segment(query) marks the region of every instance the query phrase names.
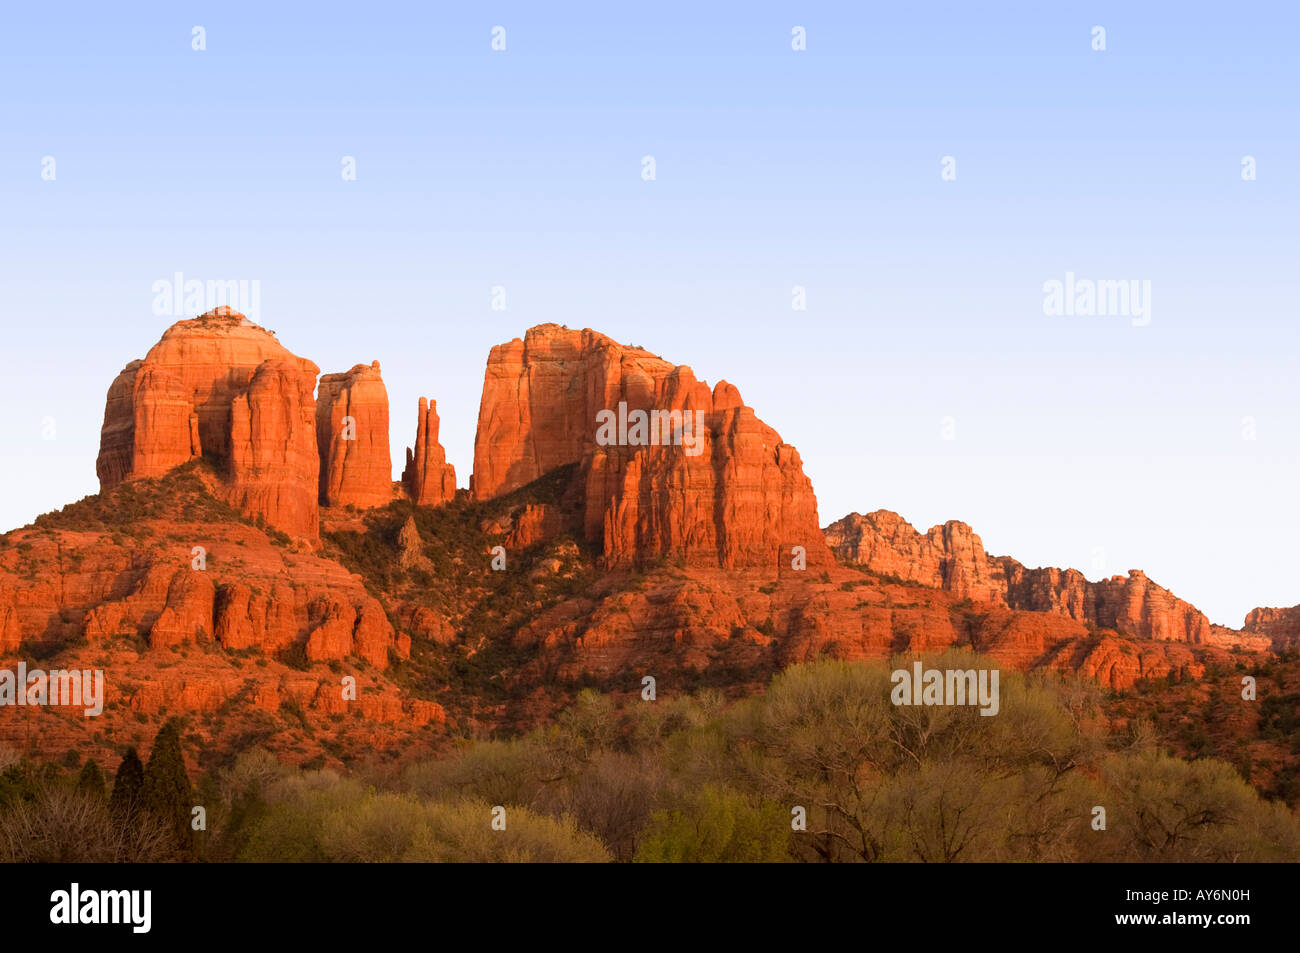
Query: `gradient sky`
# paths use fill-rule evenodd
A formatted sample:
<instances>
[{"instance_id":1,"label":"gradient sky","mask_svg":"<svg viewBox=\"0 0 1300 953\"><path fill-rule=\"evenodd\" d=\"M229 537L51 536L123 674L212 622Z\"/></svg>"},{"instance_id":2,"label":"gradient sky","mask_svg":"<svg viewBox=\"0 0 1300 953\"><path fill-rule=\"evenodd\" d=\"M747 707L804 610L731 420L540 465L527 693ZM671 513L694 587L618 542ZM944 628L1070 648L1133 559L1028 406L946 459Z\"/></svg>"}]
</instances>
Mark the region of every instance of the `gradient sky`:
<instances>
[{"instance_id":1,"label":"gradient sky","mask_svg":"<svg viewBox=\"0 0 1300 953\"><path fill-rule=\"evenodd\" d=\"M94 466L106 387L124 363L145 353L173 318L154 315L152 283L172 276L261 282L261 322L326 373L380 359L392 402L394 458L413 440L418 396L437 399L448 456L466 486L488 348L546 320L596 329L737 385L748 404L801 452L825 524L849 512L892 508L922 530L950 518L972 523L990 552L1099 577L1138 567L1221 623L1238 626L1250 607L1300 603L1299 415L1300 71L1293 49L1300 16L1294 3L863 3L427 4L272 5L225 3L7 5L0 15L0 274L8 441L0 442L0 530L96 491ZM1151 319L1044 315L1044 281L1078 277L1151 281ZM792 26L807 28L807 51L791 51ZM791 310L792 286L807 288L807 311ZM492 286L505 286L507 311L490 309ZM341 179L342 156L356 157L357 181ZM956 157L956 181L941 180L941 157ZM204 26L207 50L191 50L192 26ZM490 49L495 25L506 27L506 51ZM1245 155L1257 159L1257 181L1240 177ZM656 181L641 179L644 155L656 157ZM1106 27L1106 51L1091 49L1095 25ZM42 157L55 157L56 179L42 180Z\"/></svg>"}]
</instances>

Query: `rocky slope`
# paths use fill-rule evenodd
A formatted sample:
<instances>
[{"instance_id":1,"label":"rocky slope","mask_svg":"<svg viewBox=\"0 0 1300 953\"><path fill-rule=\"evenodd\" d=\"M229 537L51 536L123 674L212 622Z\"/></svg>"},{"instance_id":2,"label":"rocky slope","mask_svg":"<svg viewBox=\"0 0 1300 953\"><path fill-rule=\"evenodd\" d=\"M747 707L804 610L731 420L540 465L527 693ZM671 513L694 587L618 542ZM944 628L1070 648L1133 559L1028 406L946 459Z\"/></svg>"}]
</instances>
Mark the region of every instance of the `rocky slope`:
<instances>
[{"instance_id":1,"label":"rocky slope","mask_svg":"<svg viewBox=\"0 0 1300 953\"><path fill-rule=\"evenodd\" d=\"M0 709L0 742L30 745L32 725L46 733L39 745L65 742L71 730L78 740L111 751L167 712L200 714L216 748L225 748L259 716L294 714L285 744L302 744L307 733L335 728L360 737L359 748L400 730L401 736L445 719L436 702L403 695L382 674L410 653L410 638L395 631L382 605L357 577L334 561L289 549L212 494L222 480L195 462L159 478L132 481L0 537L0 630L11 670L14 658L26 657L29 668L102 669L108 701L103 716L89 719L66 709ZM356 701L344 699L342 676L357 679ZM356 723L335 721L344 714Z\"/></svg>"}]
</instances>

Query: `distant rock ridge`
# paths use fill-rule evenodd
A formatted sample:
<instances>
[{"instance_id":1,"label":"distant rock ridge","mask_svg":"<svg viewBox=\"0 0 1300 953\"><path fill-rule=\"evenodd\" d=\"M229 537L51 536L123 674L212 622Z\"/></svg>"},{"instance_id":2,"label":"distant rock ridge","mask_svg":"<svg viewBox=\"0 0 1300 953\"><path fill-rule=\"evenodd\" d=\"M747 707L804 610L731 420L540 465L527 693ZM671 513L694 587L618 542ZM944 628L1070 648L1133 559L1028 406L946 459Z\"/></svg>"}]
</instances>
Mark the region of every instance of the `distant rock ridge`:
<instances>
[{"instance_id":1,"label":"distant rock ridge","mask_svg":"<svg viewBox=\"0 0 1300 953\"><path fill-rule=\"evenodd\" d=\"M1264 607L1253 609L1246 616L1242 631L1269 640L1274 651L1282 651L1300 646L1300 605L1287 608L1270 608Z\"/></svg>"},{"instance_id":2,"label":"distant rock ridge","mask_svg":"<svg viewBox=\"0 0 1300 953\"><path fill-rule=\"evenodd\" d=\"M567 464L579 464L575 477L585 499L581 533L601 550L605 567L639 564L661 559L681 559L690 565L727 567L792 565L798 546L807 565L829 565L830 557L818 525L815 495L797 452L744 405L736 388L723 381L711 390L686 366L673 364L638 347L625 346L598 332L545 324L530 329L524 337L491 348L478 420L471 492L476 501L497 498ZM670 445L598 441L598 414L618 414L620 438L625 416L655 411L662 415L657 433Z\"/></svg>"},{"instance_id":3,"label":"distant rock ridge","mask_svg":"<svg viewBox=\"0 0 1300 953\"><path fill-rule=\"evenodd\" d=\"M948 591L962 597L1012 609L1051 613L1139 638L1195 644L1242 645L1251 648L1267 648L1267 639L1213 625L1199 610L1150 580L1140 569L1092 583L1077 569L1027 568L1011 557L988 557L979 538L966 523L951 521L921 534L895 512L880 510L864 515L853 513L825 528L826 540L840 561L864 567L874 573Z\"/></svg>"}]
</instances>

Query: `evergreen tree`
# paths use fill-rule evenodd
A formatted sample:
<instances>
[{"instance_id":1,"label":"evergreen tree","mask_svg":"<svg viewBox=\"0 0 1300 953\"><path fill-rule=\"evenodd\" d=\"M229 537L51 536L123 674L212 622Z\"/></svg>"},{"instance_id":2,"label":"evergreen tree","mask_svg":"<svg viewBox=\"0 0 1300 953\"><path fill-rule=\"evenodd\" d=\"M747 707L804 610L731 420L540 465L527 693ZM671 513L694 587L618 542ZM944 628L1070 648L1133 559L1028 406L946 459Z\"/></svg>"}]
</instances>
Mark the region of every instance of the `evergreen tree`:
<instances>
[{"instance_id":1,"label":"evergreen tree","mask_svg":"<svg viewBox=\"0 0 1300 953\"><path fill-rule=\"evenodd\" d=\"M119 822L128 821L134 817L140 806L144 777L144 767L135 748L131 747L127 750L117 771L109 804L111 813Z\"/></svg>"},{"instance_id":2,"label":"evergreen tree","mask_svg":"<svg viewBox=\"0 0 1300 953\"><path fill-rule=\"evenodd\" d=\"M98 802L103 802L106 798L106 784L104 776L96 762L93 758L86 761L79 775L77 783L77 791L91 797Z\"/></svg>"},{"instance_id":3,"label":"evergreen tree","mask_svg":"<svg viewBox=\"0 0 1300 953\"><path fill-rule=\"evenodd\" d=\"M178 847L186 853L190 852L192 841L190 825L194 803L194 793L185 767L180 734L180 722L171 718L159 731L155 739L145 771L141 795L144 808L166 822L174 831Z\"/></svg>"}]
</instances>

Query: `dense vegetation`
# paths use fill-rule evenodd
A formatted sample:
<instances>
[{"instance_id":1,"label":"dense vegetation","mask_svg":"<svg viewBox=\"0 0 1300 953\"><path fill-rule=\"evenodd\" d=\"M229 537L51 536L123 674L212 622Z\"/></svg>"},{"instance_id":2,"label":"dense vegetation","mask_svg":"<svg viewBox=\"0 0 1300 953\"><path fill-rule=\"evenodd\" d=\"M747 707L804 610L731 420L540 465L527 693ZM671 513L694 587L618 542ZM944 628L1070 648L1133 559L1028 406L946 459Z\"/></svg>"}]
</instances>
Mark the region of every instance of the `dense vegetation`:
<instances>
[{"instance_id":1,"label":"dense vegetation","mask_svg":"<svg viewBox=\"0 0 1300 953\"><path fill-rule=\"evenodd\" d=\"M1117 719L1141 719L1149 722L1156 736L1167 741L1174 753L1187 758L1214 758L1232 764L1244 779L1267 797L1280 800L1293 808L1300 808L1300 650L1292 648L1270 658L1243 654L1235 660L1208 664L1203 678L1179 682L1142 680L1108 703L1108 713ZM1242 702L1242 677L1249 675L1256 680L1257 701Z\"/></svg>"},{"instance_id":2,"label":"dense vegetation","mask_svg":"<svg viewBox=\"0 0 1300 953\"><path fill-rule=\"evenodd\" d=\"M410 660L395 660L387 678L416 696L434 699L462 713L510 703L522 695L504 677L531 657L517 648L513 637L523 625L563 599L591 591L598 581L594 551L576 534L560 534L557 538L506 553L510 572L492 570L492 548L505 542L500 527L510 524L510 515L528 505L552 507L574 520L573 501L564 499L565 489L571 486L575 464L557 468L527 486L489 502L475 502L462 490L455 499L433 508L400 501L364 513L364 530L350 528L323 532L328 555L359 575L393 620L405 620L421 606L432 610L454 627L456 648L448 651L427 638L414 638ZM408 553L402 545L402 531L411 522L421 542L417 550ZM500 720L510 725L510 714Z\"/></svg>"},{"instance_id":3,"label":"dense vegetation","mask_svg":"<svg viewBox=\"0 0 1300 953\"><path fill-rule=\"evenodd\" d=\"M889 673L908 659L888 665L826 661L793 667L776 677L765 694L729 705L716 693L617 705L612 697L587 691L554 723L514 739L467 742L452 757L412 764L397 773L345 778L328 771L294 771L256 750L205 776L191 797L205 808L208 829L189 837L180 823L188 783L176 772L175 732L157 742L141 779L129 753L114 787L139 788L134 826L122 829L92 771L14 763L0 777L0 858L69 860L83 856L76 831L99 831L90 843L120 859L141 855L140 839L165 842L153 855L214 860L412 861L417 860L854 861L1243 861L1300 859L1300 825L1285 805L1260 798L1230 765L1214 759L1180 760L1159 749L1147 727L1118 739L1107 730L1096 687L1076 679L1001 671L1001 712L986 718L973 707L894 707ZM936 668L989 667L989 660L956 651L926 661Z\"/></svg>"}]
</instances>

